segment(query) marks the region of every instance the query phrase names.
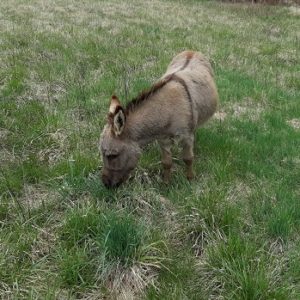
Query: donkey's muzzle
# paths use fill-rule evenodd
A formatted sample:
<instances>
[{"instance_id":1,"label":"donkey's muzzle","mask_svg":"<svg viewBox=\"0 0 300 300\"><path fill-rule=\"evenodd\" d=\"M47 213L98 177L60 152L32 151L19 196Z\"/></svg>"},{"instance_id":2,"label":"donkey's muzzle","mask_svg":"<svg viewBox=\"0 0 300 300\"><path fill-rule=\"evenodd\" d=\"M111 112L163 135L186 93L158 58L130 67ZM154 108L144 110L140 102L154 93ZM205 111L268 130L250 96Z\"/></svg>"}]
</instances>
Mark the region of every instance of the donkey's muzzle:
<instances>
[{"instance_id":1,"label":"donkey's muzzle","mask_svg":"<svg viewBox=\"0 0 300 300\"><path fill-rule=\"evenodd\" d=\"M112 188L117 187L124 181L124 179L120 180L116 180L116 178L110 176L105 173L102 173L102 181L104 185L108 188Z\"/></svg>"},{"instance_id":2,"label":"donkey's muzzle","mask_svg":"<svg viewBox=\"0 0 300 300\"><path fill-rule=\"evenodd\" d=\"M121 183L122 182L114 182L114 180L108 176L104 175L102 175L102 181L104 185L108 188L118 187Z\"/></svg>"},{"instance_id":3,"label":"donkey's muzzle","mask_svg":"<svg viewBox=\"0 0 300 300\"><path fill-rule=\"evenodd\" d=\"M103 183L107 188L112 187L112 180L107 176L103 174L102 175L102 181Z\"/></svg>"}]
</instances>

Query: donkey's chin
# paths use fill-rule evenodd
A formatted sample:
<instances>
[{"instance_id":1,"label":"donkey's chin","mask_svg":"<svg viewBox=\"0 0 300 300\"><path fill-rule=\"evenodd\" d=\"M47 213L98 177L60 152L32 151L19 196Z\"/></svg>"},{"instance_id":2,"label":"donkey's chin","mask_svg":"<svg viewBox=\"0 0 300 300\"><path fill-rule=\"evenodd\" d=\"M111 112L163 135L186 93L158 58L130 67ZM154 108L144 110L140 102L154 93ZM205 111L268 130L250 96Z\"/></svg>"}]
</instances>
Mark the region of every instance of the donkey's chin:
<instances>
[{"instance_id":1,"label":"donkey's chin","mask_svg":"<svg viewBox=\"0 0 300 300\"><path fill-rule=\"evenodd\" d=\"M116 188L118 187L128 179L130 174L126 174L119 179L117 180L112 179L114 178L110 178L110 177L103 174L102 175L102 181L106 188Z\"/></svg>"}]
</instances>

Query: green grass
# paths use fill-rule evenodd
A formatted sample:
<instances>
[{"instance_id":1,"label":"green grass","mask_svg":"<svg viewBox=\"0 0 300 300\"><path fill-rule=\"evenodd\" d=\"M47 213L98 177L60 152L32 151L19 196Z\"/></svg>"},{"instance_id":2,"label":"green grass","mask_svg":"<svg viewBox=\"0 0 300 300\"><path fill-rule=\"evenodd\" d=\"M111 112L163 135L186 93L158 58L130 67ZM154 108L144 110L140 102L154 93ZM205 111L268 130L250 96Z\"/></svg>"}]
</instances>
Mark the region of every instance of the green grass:
<instances>
[{"instance_id":1,"label":"green grass","mask_svg":"<svg viewBox=\"0 0 300 300\"><path fill-rule=\"evenodd\" d=\"M290 7L226 3L215 1L122 1L118 0L58 1L13 0L0 2L0 293L0 299L74 299L78 298L145 299L300 299L300 256L299 251L300 209L299 150L300 146L299 37L299 7ZM184 49L199 50L209 57L214 69L221 102L218 115L196 133L195 181L188 182L184 175L184 164L179 160L175 160L171 183L165 187L160 178L159 150L157 144L147 147L131 180L116 190L107 190L100 181L101 162L98 147L100 133L105 123L110 96L115 92L125 104L162 75L173 56ZM174 146L174 157L179 158L179 148Z\"/></svg>"},{"instance_id":2,"label":"green grass","mask_svg":"<svg viewBox=\"0 0 300 300\"><path fill-rule=\"evenodd\" d=\"M66 247L70 249L76 246L82 246L89 242L89 239L92 239L100 249L100 253L104 255L108 261L118 261L125 266L132 264L137 251L141 244L141 232L144 231L143 228L138 228L133 219L128 216L122 216L106 213L107 214L91 211L86 212L84 211L72 212L72 215L68 218L63 230L61 238L66 243Z\"/></svg>"}]
</instances>

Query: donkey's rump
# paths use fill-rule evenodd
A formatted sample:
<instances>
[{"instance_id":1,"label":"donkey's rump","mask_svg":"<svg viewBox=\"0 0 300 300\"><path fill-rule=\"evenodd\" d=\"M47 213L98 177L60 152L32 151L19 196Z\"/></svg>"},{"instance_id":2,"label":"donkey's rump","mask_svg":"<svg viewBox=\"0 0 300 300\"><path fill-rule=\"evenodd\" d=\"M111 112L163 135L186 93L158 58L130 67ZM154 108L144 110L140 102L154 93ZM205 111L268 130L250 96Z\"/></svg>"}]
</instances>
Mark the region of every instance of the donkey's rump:
<instances>
[{"instance_id":1,"label":"donkey's rump","mask_svg":"<svg viewBox=\"0 0 300 300\"><path fill-rule=\"evenodd\" d=\"M183 101L189 101L191 104L191 117L193 117L193 129L202 124L213 115L216 109L218 101L218 95L214 80L213 71L209 62L206 57L199 52L185 51L176 56L169 65L166 72L162 78L162 79L171 77L181 85L185 90L186 97L184 97Z\"/></svg>"}]
</instances>

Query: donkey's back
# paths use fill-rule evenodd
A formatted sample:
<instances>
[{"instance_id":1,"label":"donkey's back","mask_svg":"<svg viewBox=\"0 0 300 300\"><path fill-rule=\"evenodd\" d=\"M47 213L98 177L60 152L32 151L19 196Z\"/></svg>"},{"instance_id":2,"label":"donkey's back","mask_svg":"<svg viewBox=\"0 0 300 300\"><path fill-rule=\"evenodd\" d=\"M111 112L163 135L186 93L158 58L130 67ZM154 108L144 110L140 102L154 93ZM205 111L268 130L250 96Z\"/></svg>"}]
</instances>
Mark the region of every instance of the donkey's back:
<instances>
[{"instance_id":1,"label":"donkey's back","mask_svg":"<svg viewBox=\"0 0 300 300\"><path fill-rule=\"evenodd\" d=\"M216 110L218 102L218 94L214 79L214 74L210 63L206 57L200 52L188 51L184 51L174 57L167 69L166 73L163 75L162 79L172 76L179 81L179 85L183 86L187 96L180 99L185 102L187 97L190 103L192 111L192 117L193 129L207 121L212 116Z\"/></svg>"}]
</instances>

